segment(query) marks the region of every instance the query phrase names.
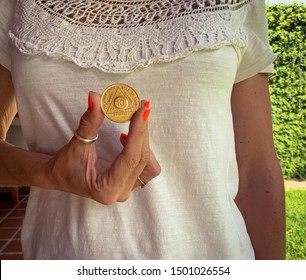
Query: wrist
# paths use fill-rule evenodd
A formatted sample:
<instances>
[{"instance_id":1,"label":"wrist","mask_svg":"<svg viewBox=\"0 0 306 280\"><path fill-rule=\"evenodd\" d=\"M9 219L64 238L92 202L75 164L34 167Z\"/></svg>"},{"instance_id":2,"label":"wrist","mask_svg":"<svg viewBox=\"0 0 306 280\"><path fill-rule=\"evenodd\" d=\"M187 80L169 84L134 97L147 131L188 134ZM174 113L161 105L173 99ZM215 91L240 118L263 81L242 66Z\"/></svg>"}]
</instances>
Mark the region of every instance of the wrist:
<instances>
[{"instance_id":1,"label":"wrist","mask_svg":"<svg viewBox=\"0 0 306 280\"><path fill-rule=\"evenodd\" d=\"M6 142L7 141L1 140L0 141L0 183L11 185L35 186L48 187L50 179L48 177L44 167L48 161L51 157L51 156L22 149Z\"/></svg>"}]
</instances>

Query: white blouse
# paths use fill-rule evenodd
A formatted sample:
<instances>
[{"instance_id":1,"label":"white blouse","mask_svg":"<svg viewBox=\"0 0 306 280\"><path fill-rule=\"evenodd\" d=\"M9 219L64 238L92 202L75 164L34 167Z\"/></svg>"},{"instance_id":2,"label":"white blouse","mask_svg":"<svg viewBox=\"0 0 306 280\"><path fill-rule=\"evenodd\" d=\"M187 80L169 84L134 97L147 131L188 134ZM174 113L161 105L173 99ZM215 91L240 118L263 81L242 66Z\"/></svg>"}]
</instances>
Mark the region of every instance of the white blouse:
<instances>
[{"instance_id":1,"label":"white blouse","mask_svg":"<svg viewBox=\"0 0 306 280\"><path fill-rule=\"evenodd\" d=\"M86 100L88 91L102 92L108 85L115 83L129 84L139 93L140 97L151 101L150 132L150 144L162 168L162 174L150 181L145 189L136 189L127 202L106 206L89 199L58 191L51 191L32 187L22 231L22 244L25 258L34 259L254 259L254 252L242 216L234 202L238 187L238 176L235 152L230 98L233 84L261 72L271 73L274 55L269 49L267 37L267 23L264 0L165 0L109 0L105 1L85 0L1 0L0 23L0 63L11 71L16 93L19 114L24 135L30 150L52 154L70 140L82 114L87 108ZM119 139L121 132L127 132L128 124L114 123L106 119L101 127L96 144L99 156L110 163L122 149Z\"/></svg>"}]
</instances>

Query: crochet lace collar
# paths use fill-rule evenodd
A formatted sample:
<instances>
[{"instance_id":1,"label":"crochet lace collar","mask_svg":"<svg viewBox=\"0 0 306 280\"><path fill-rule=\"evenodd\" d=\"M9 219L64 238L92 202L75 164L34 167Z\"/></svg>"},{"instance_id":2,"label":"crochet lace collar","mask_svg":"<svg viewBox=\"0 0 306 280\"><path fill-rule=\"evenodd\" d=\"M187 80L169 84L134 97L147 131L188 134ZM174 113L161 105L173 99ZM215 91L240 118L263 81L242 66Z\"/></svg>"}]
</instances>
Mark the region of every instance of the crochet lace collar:
<instances>
[{"instance_id":1,"label":"crochet lace collar","mask_svg":"<svg viewBox=\"0 0 306 280\"><path fill-rule=\"evenodd\" d=\"M185 56L193 51L216 48L226 45L233 44L240 47L245 45L246 35L243 25L247 4L250 0L122 0L18 0L15 23L10 35L17 48L25 54L47 54L71 60L81 67L95 67L107 72L130 72L140 66L144 67L156 62L173 60Z\"/></svg>"}]
</instances>

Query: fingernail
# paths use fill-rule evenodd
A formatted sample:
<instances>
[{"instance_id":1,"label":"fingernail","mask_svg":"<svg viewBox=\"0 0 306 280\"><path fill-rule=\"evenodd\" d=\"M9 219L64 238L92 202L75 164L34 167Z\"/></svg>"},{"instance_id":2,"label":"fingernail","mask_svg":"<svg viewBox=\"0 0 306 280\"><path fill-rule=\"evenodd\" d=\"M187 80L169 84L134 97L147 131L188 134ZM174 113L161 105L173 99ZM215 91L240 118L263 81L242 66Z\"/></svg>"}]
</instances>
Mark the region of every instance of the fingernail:
<instances>
[{"instance_id":1,"label":"fingernail","mask_svg":"<svg viewBox=\"0 0 306 280\"><path fill-rule=\"evenodd\" d=\"M88 95L88 109L91 113L93 110L93 103L91 95L92 92L89 92Z\"/></svg>"},{"instance_id":2,"label":"fingernail","mask_svg":"<svg viewBox=\"0 0 306 280\"><path fill-rule=\"evenodd\" d=\"M146 109L143 115L143 121L146 122L147 121L150 114L151 109L150 111L150 109Z\"/></svg>"},{"instance_id":3,"label":"fingernail","mask_svg":"<svg viewBox=\"0 0 306 280\"><path fill-rule=\"evenodd\" d=\"M128 135L124 133L122 133L121 136L121 138L125 139L123 140L127 139Z\"/></svg>"},{"instance_id":4,"label":"fingernail","mask_svg":"<svg viewBox=\"0 0 306 280\"><path fill-rule=\"evenodd\" d=\"M144 103L144 107L149 108L150 106L150 101L145 101Z\"/></svg>"}]
</instances>

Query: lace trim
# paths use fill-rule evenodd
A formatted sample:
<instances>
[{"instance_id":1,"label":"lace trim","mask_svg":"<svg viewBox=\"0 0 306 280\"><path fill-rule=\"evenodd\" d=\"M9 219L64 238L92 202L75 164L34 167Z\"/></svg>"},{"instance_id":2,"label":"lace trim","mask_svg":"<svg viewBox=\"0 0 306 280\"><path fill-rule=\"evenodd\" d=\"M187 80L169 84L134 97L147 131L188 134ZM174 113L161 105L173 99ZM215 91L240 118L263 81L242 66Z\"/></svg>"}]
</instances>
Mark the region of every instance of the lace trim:
<instances>
[{"instance_id":1,"label":"lace trim","mask_svg":"<svg viewBox=\"0 0 306 280\"><path fill-rule=\"evenodd\" d=\"M17 6L16 21L10 36L17 47L21 52L34 55L43 53L68 59L73 61L81 67L95 67L107 72L129 72L140 66L144 67L156 62L173 60L187 55L191 52L203 49L210 49L232 44L242 48L246 44L247 36L243 23L246 12L246 4L252 0L189 0L185 1L173 0L116 0L100 1L88 0L19 0Z\"/></svg>"}]
</instances>

